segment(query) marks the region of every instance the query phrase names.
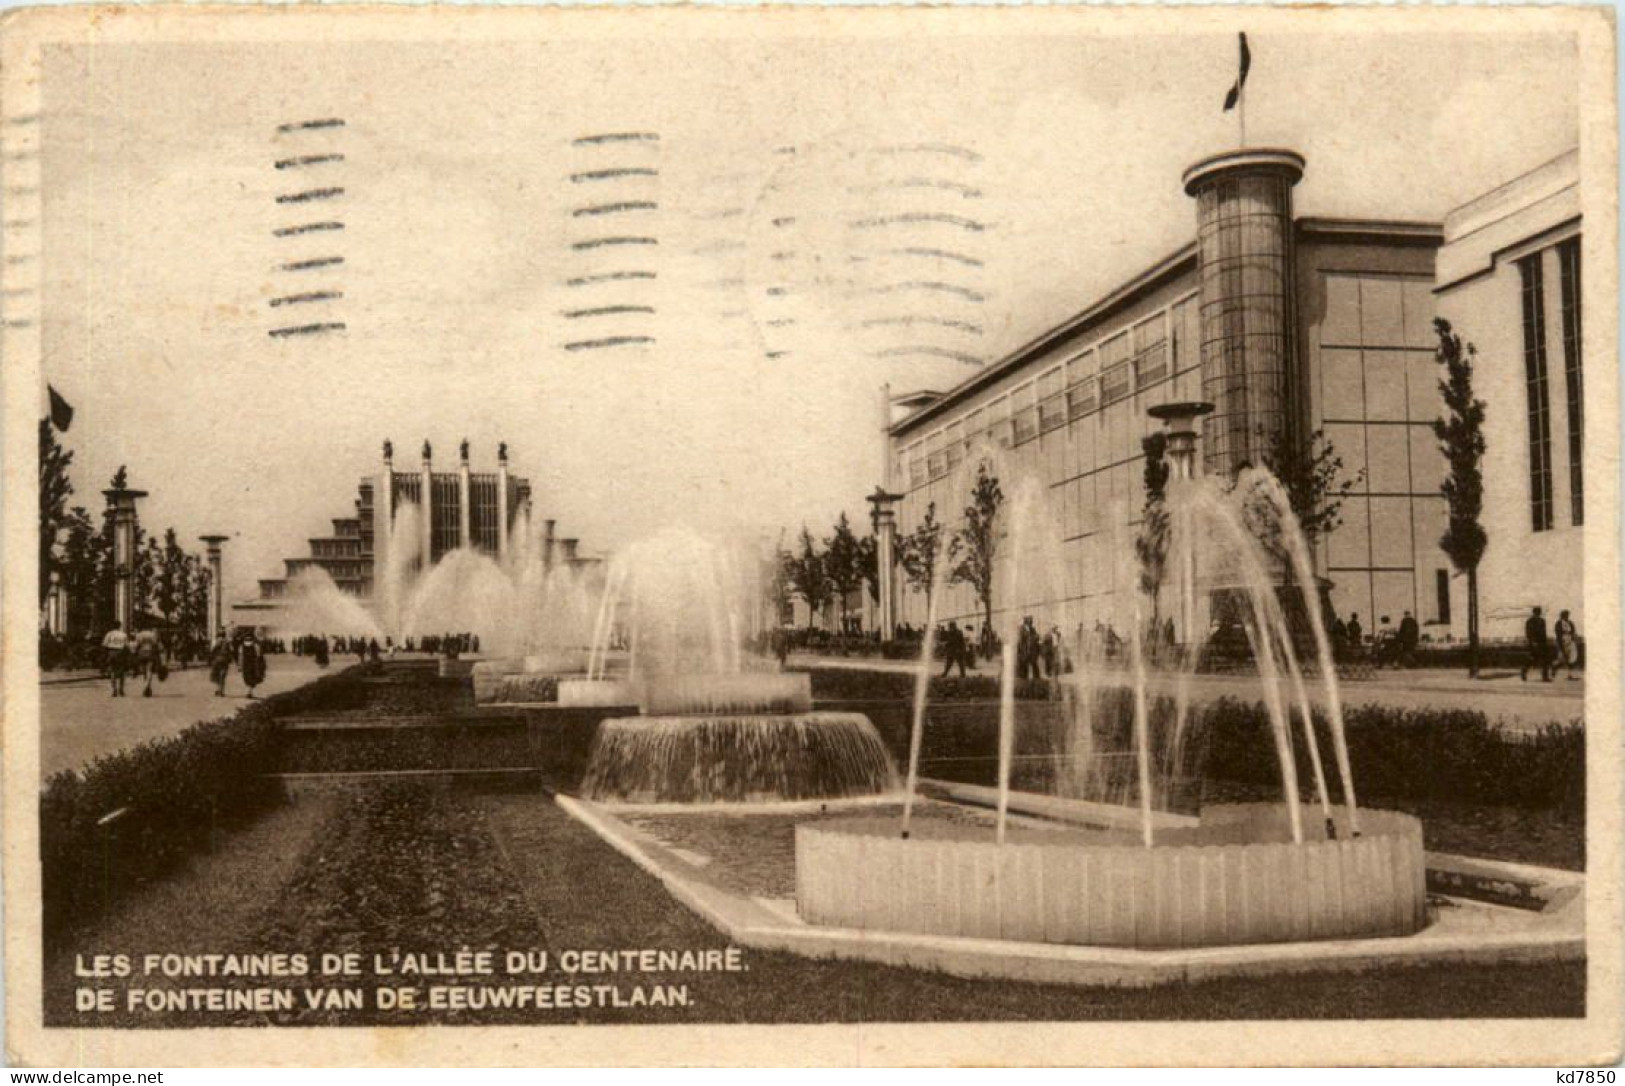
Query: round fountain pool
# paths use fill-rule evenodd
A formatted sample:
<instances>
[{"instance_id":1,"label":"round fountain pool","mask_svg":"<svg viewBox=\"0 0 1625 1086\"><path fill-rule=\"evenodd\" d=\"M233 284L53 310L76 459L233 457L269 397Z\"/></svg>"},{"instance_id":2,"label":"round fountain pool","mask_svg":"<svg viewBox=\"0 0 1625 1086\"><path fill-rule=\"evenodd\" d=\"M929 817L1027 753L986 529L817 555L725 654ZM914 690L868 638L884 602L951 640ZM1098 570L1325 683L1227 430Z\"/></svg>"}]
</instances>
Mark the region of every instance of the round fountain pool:
<instances>
[{"instance_id":1,"label":"round fountain pool","mask_svg":"<svg viewBox=\"0 0 1625 1086\"><path fill-rule=\"evenodd\" d=\"M867 796L893 791L897 784L890 757L872 723L860 713L808 712L789 714L649 716L604 719L595 734L582 787L583 794L594 801L630 803L754 803Z\"/></svg>"},{"instance_id":2,"label":"round fountain pool","mask_svg":"<svg viewBox=\"0 0 1625 1086\"><path fill-rule=\"evenodd\" d=\"M1159 831L1156 847L1143 848L1136 835L1119 832L1010 826L1004 845L995 844L991 829L917 820L909 839L901 838L896 819L855 817L802 824L796 828L797 910L810 923L860 929L1064 944L1151 948L1190 947L1406 935L1426 924L1426 895L1421 822L1407 814L1361 809L1361 837L1351 838L1338 810L1338 839L1292 842L1284 804L1245 804L1206 808L1197 827ZM1303 809L1305 826L1319 826L1318 810Z\"/></svg>"}]
</instances>

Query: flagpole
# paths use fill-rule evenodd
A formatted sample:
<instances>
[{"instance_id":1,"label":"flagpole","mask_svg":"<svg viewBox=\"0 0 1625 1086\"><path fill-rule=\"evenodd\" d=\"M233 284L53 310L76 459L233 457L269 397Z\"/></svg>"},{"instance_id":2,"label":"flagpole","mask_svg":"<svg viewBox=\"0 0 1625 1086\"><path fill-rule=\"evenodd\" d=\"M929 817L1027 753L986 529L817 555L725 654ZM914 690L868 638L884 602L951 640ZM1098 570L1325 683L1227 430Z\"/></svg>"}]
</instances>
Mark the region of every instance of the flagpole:
<instances>
[{"instance_id":1,"label":"flagpole","mask_svg":"<svg viewBox=\"0 0 1625 1086\"><path fill-rule=\"evenodd\" d=\"M1238 115L1240 134L1239 149L1245 149L1247 145L1246 139L1245 106L1246 99L1245 92L1245 79L1240 84L1238 92Z\"/></svg>"}]
</instances>

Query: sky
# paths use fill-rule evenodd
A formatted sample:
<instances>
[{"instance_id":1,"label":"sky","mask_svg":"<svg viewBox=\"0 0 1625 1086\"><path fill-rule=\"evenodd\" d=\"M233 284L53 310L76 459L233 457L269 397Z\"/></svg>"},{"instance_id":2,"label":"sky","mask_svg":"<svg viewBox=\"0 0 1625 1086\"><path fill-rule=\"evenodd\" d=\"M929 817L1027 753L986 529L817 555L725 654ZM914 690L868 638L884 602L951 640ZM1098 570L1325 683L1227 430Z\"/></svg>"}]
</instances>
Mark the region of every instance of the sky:
<instances>
[{"instance_id":1,"label":"sky","mask_svg":"<svg viewBox=\"0 0 1625 1086\"><path fill-rule=\"evenodd\" d=\"M241 599L352 508L358 478L377 469L382 440L394 439L398 467L415 471L425 437L444 471L467 436L476 470L492 470L498 440L533 484L537 511L601 554L676 522L724 536L824 529L842 508L860 522L881 470L881 389L948 388L1192 239L1195 213L1178 180L1191 161L1238 144L1237 117L1219 109L1236 67L1236 27L1152 36L1057 20L1057 34L754 37L741 22L717 34L634 41L587 35L516 41L76 45L50 50L43 83L43 376L74 405L75 500L92 506L118 464L128 464L148 529L227 534L228 597ZM1429 220L1577 144L1576 49L1566 36L1275 33L1251 34L1247 142L1296 148L1309 164L1296 195L1298 214ZM335 221L343 230L276 231ZM313 324L344 329L279 334Z\"/></svg>"}]
</instances>

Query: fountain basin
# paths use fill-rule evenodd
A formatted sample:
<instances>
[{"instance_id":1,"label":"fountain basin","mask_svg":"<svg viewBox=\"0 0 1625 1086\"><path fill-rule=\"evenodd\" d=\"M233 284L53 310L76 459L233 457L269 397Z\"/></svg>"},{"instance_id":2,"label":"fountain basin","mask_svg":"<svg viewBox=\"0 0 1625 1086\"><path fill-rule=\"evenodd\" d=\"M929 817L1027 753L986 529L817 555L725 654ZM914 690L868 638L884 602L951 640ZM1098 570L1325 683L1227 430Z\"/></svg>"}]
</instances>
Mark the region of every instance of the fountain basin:
<instances>
[{"instance_id":1,"label":"fountain basin","mask_svg":"<svg viewBox=\"0 0 1625 1086\"><path fill-rule=\"evenodd\" d=\"M1409 935L1426 924L1426 892L1421 823L1402 812L1360 811L1361 837L1350 839L1342 812L1337 812L1338 839L1291 842L1284 804L1242 804L1206 808L1197 828L1159 830L1155 847L1147 849L1132 832L1010 827L1002 847L987 828L916 820L909 839L901 839L897 819L851 818L803 824L796 828L797 911L808 923L849 928L1028 942L1146 948L1194 947ZM1303 808L1305 829L1320 827L1319 808Z\"/></svg>"},{"instance_id":2,"label":"fountain basin","mask_svg":"<svg viewBox=\"0 0 1625 1086\"><path fill-rule=\"evenodd\" d=\"M895 790L897 778L885 746L868 718L858 713L812 712L789 715L694 716L645 716L605 719L595 734L582 785L583 796L596 801L640 804L663 803L755 803L868 796Z\"/></svg>"},{"instance_id":3,"label":"fountain basin","mask_svg":"<svg viewBox=\"0 0 1625 1086\"><path fill-rule=\"evenodd\" d=\"M803 672L745 672L736 674L669 675L652 676L645 682L639 703L646 714L653 716L687 715L726 715L740 713L808 713L812 707L810 674Z\"/></svg>"},{"instance_id":4,"label":"fountain basin","mask_svg":"<svg viewBox=\"0 0 1625 1086\"><path fill-rule=\"evenodd\" d=\"M557 686L557 700L561 707L622 707L640 704L642 684L624 679L578 679L559 679Z\"/></svg>"}]
</instances>

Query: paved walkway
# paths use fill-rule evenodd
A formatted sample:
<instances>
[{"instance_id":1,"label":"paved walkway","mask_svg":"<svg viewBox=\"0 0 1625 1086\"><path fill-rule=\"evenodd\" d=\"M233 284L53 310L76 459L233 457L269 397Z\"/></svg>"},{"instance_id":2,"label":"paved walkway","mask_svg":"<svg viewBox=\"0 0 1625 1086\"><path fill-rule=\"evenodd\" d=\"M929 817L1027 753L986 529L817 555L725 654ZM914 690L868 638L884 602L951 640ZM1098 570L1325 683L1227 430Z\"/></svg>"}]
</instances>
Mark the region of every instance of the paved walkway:
<instances>
[{"instance_id":1,"label":"paved walkway","mask_svg":"<svg viewBox=\"0 0 1625 1086\"><path fill-rule=\"evenodd\" d=\"M227 698L215 698L206 668L172 671L167 682L155 683L153 698L141 697L142 683L134 678L126 679L126 698L112 698L107 680L41 683L41 780L65 769L76 769L97 758L156 737L173 734L196 722L226 716L249 704L236 667L227 682ZM280 654L267 657L267 679L255 692L261 698L302 685L325 673L310 659ZM336 671L354 661L348 658L331 664L328 671Z\"/></svg>"},{"instance_id":2,"label":"paved walkway","mask_svg":"<svg viewBox=\"0 0 1625 1086\"><path fill-rule=\"evenodd\" d=\"M1532 731L1551 721L1562 723L1583 718L1585 681L1560 677L1550 683L1521 681L1516 670L1485 670L1477 680L1456 669L1377 670L1370 678L1343 681L1339 686L1344 706L1380 705L1398 708L1456 708L1477 710L1515 730ZM1255 675L1203 675L1191 677L1193 697L1204 700L1225 696L1254 699L1261 697L1262 681ZM789 662L796 666L840 668L894 672L913 672L915 662L792 654ZM1103 682L1127 682L1127 673L1120 668L1095 673ZM1316 679L1308 682L1310 696L1318 706L1324 704L1324 691ZM992 677L997 675L996 664L980 660L973 673Z\"/></svg>"}]
</instances>

